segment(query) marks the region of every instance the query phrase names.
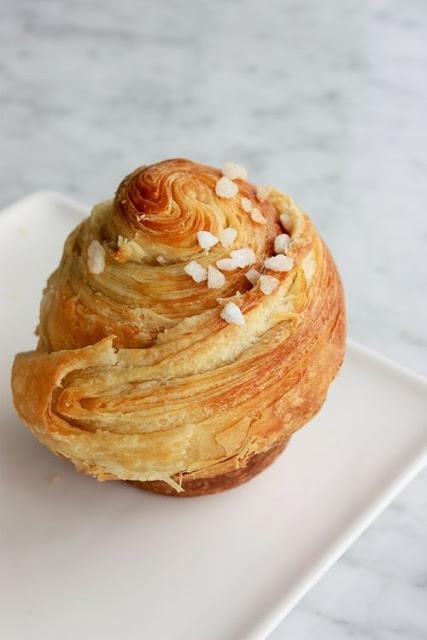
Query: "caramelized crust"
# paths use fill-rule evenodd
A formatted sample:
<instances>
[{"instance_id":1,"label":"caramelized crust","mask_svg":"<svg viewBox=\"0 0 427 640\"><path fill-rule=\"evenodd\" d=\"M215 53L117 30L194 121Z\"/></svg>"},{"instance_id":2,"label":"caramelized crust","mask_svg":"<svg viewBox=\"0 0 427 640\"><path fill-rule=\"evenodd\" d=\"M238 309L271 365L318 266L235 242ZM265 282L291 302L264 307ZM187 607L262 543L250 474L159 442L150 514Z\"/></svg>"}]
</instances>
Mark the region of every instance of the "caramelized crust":
<instances>
[{"instance_id":1,"label":"caramelized crust","mask_svg":"<svg viewBox=\"0 0 427 640\"><path fill-rule=\"evenodd\" d=\"M278 443L268 450L262 453L258 453L251 456L247 462L246 466L211 477L205 478L187 479L184 473L180 479L180 485L183 490L178 493L173 487L162 481L148 481L144 482L130 481L137 488L154 493L167 495L177 497L192 497L218 493L238 486L246 482L272 464L285 448L289 440L287 440L282 443Z\"/></svg>"},{"instance_id":2,"label":"caramelized crust","mask_svg":"<svg viewBox=\"0 0 427 640\"><path fill-rule=\"evenodd\" d=\"M232 198L220 198L214 190L221 171L178 158L138 169L121 181L114 200L99 204L67 239L60 265L49 279L41 303L38 349L17 355L11 376L16 409L37 438L56 453L70 459L78 469L101 480L120 479L140 483L151 490L179 493L183 490L192 495L220 490L250 477L322 406L328 387L338 370L344 356L345 318L342 285L330 253L307 216L286 195L274 190L264 202L257 201L255 187L244 180L234 180L240 192ZM257 269L280 280L277 289L268 296L246 279L244 268L226 272L225 284L219 289L208 289L206 282L196 283L183 269L193 259L206 268L240 247L252 248L257 257ZM273 272L263 268L264 259L274 254L274 238L283 231L279 215L286 214L286 230L292 238L288 253L295 265L289 272ZM217 244L208 252L199 248L196 232L205 230L217 235L228 226L239 231L232 248ZM228 324L220 317L222 303L233 300L246 318L243 326ZM88 251L96 240L106 264L99 274L89 270ZM249 198L268 221L259 225L241 208L241 197Z\"/></svg>"}]
</instances>

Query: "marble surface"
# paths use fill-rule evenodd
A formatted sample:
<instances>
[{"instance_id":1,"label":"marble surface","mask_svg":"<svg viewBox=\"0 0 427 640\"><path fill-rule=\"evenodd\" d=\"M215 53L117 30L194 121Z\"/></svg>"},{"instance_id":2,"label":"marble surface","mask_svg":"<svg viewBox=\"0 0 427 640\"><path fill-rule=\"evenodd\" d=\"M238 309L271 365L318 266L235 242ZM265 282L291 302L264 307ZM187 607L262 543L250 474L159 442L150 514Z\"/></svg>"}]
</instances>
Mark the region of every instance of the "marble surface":
<instances>
[{"instance_id":1,"label":"marble surface","mask_svg":"<svg viewBox=\"0 0 427 640\"><path fill-rule=\"evenodd\" d=\"M120 178L135 166L173 156L185 156L218 165L229 158L246 165L256 182L270 182L287 191L312 215L334 252L346 285L351 337L422 374L427 374L427 233L426 214L427 126L427 3L423 0L363 0L359 2L282 0L259 1L135 0L107 1L3 0L0 24L0 141L0 206L41 188L55 189L90 203L109 196ZM270 636L274 639L420 640L427 637L427 472L423 473L405 490Z\"/></svg>"}]
</instances>

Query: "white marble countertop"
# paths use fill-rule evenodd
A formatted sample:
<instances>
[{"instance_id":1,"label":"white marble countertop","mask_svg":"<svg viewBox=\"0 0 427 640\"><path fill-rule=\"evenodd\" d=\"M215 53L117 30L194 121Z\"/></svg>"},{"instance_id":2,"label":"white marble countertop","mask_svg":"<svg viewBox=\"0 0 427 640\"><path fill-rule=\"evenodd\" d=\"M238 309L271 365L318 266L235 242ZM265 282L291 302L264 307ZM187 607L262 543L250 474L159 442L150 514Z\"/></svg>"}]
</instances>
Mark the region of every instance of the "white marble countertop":
<instances>
[{"instance_id":1,"label":"white marble countertop","mask_svg":"<svg viewBox=\"0 0 427 640\"><path fill-rule=\"evenodd\" d=\"M88 203L110 196L119 179L135 166L172 156L185 156L218 165L229 159L243 163L258 182L268 181L290 193L312 216L334 252L346 285L351 337L423 374L427 374L426 217L427 126L427 4L421 0L362 0L358 2L291 0L216 2L197 1L95 0L88 2L5 0L0 23L1 121L0 206L41 188L57 189ZM272 638L331 640L339 639L416 640L427 637L427 472L423 473L404 491L273 633Z\"/></svg>"}]
</instances>

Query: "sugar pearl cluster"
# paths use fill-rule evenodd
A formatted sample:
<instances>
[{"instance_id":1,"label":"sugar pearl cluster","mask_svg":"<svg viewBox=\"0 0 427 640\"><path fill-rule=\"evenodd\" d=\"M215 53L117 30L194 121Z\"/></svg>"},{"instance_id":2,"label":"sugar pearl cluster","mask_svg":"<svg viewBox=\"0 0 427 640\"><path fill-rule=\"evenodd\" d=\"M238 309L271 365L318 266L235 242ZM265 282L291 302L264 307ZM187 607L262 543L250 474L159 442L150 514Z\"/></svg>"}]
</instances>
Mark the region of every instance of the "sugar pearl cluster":
<instances>
[{"instance_id":1,"label":"sugar pearl cluster","mask_svg":"<svg viewBox=\"0 0 427 640\"><path fill-rule=\"evenodd\" d=\"M243 180L247 180L248 175L246 169L240 165L232 162L226 162L222 170L222 177L216 182L215 191L217 196L225 199L232 198L238 194L238 185L233 181L238 179ZM245 212L250 214L252 221L259 224L266 224L267 221L258 207L254 206L253 202L248 197L242 197L240 203L242 208ZM256 185L256 196L258 201L262 203L267 199L271 191L271 185Z\"/></svg>"},{"instance_id":2,"label":"sugar pearl cluster","mask_svg":"<svg viewBox=\"0 0 427 640\"><path fill-rule=\"evenodd\" d=\"M242 197L240 201L241 206L243 210L250 215L252 221L259 224L264 225L268 222L259 208L255 206L251 200L246 197ZM267 185L259 185L256 187L257 191L257 199L261 202L265 201L264 194L267 193L272 188Z\"/></svg>"},{"instance_id":3,"label":"sugar pearl cluster","mask_svg":"<svg viewBox=\"0 0 427 640\"><path fill-rule=\"evenodd\" d=\"M208 288L221 288L226 282L225 273L250 267L245 273L245 277L254 286L258 286L263 295L270 295L278 288L280 281L277 277L258 271L253 265L257 263L257 256L251 248L247 247L231 250L228 257L217 260L215 266L204 267L196 261L192 261L184 267L184 271L197 283L207 281ZM293 259L286 254L291 241L290 236L285 232L275 236L274 244L275 255L265 258L262 268L274 272L281 273L290 271L293 267ZM238 192L238 187L233 180L247 180L247 172L245 168L233 162L227 162L222 169L223 176L216 182L215 191L220 198L233 198ZM238 232L236 228L228 227L220 232L217 237L209 231L198 231L197 238L200 248L208 252L213 247L219 243L224 247L231 247L237 238ZM240 325L245 324L245 318L238 305L233 302L226 302L219 316L228 323ZM248 214L255 223L266 225L267 221L260 210L248 197L241 197L240 204L243 211ZM268 185L256 185L256 197L259 202L264 202L270 194L272 186ZM285 231L289 226L290 220L288 214L284 213L280 215L280 221Z\"/></svg>"}]
</instances>

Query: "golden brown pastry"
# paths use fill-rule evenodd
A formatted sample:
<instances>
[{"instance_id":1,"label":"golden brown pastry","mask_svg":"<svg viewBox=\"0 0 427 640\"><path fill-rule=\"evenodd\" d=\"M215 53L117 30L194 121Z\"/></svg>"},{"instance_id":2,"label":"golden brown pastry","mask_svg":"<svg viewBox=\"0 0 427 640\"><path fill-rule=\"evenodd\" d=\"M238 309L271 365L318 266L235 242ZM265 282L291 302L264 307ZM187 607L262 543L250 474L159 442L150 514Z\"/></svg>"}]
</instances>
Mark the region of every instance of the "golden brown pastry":
<instances>
[{"instance_id":1,"label":"golden brown pastry","mask_svg":"<svg viewBox=\"0 0 427 640\"><path fill-rule=\"evenodd\" d=\"M344 357L345 317L342 286L331 255L307 216L296 207L291 198L267 186L248 183L244 169L229 162L222 171L180 158L137 169L122 181L113 200L99 204L67 239L59 268L50 276L41 302L38 349L17 355L11 376L16 410L37 438L56 453L71 460L78 469L100 480L120 479L157 492L186 496L215 492L243 482L269 464L284 447L291 436L319 410Z\"/></svg>"}]
</instances>

